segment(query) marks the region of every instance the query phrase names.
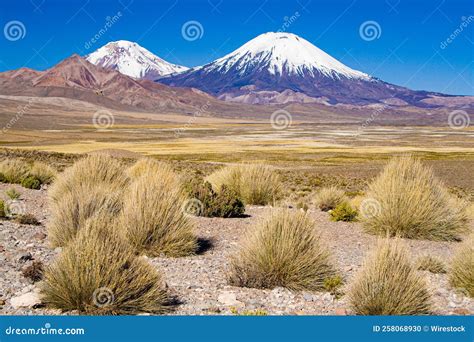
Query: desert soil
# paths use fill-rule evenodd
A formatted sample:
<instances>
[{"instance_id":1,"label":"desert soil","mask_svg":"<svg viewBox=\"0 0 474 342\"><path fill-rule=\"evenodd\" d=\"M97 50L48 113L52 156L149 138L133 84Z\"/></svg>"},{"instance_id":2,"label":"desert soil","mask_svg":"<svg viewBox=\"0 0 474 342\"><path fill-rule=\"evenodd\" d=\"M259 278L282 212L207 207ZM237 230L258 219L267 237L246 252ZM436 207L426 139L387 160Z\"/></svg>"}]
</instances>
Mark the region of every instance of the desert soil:
<instances>
[{"instance_id":1,"label":"desert soil","mask_svg":"<svg viewBox=\"0 0 474 342\"><path fill-rule=\"evenodd\" d=\"M253 224L272 208L251 206L246 209L247 217L231 219L211 218L196 218L197 232L200 238L211 241L211 247L197 256L181 258L153 258L149 261L164 273L168 287L180 302L171 313L178 315L202 315L242 313L247 310L261 309L272 315L319 315L352 314L346 296L337 299L328 293L316 292L291 292L282 288L267 290L234 287L227 284L226 276L229 255L237 250L242 235L248 229L252 229ZM12 305L12 298L36 291L39 283L34 284L23 276L21 270L36 260L49 265L59 253L59 249L53 250L48 246L46 225L49 217L47 202L47 190L29 190L16 185L0 184L0 194L5 198L4 191L12 186L22 193L17 206L26 212L34 214L41 224L37 226L18 224L10 220L0 220L0 314L23 315L62 314L58 311L46 308L40 304L32 304L21 307ZM359 269L368 250L374 245L376 238L363 232L359 223L331 222L327 213L309 209L317 224L317 229L330 249L335 263L348 283ZM436 315L474 314L474 299L466 297L449 287L447 275L420 271L424 274L431 291ZM432 255L440 258L448 264L459 243L406 240L414 258L423 255Z\"/></svg>"}]
</instances>

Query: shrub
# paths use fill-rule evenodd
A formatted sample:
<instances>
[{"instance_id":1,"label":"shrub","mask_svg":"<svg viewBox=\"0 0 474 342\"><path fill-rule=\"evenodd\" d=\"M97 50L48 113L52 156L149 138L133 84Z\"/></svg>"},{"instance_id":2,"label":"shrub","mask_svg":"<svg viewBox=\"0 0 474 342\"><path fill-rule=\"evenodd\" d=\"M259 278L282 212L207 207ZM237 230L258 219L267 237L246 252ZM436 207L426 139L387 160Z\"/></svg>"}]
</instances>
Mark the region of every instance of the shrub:
<instances>
[{"instance_id":1,"label":"shrub","mask_svg":"<svg viewBox=\"0 0 474 342\"><path fill-rule=\"evenodd\" d=\"M36 218L34 215L26 213L27 214L20 214L15 216L15 221L21 224L36 225L40 225L40 223Z\"/></svg>"},{"instance_id":2,"label":"shrub","mask_svg":"<svg viewBox=\"0 0 474 342\"><path fill-rule=\"evenodd\" d=\"M33 176L28 176L21 181L21 185L26 188L37 190L39 190L41 187L41 181L35 177Z\"/></svg>"},{"instance_id":3,"label":"shrub","mask_svg":"<svg viewBox=\"0 0 474 342\"><path fill-rule=\"evenodd\" d=\"M464 292L471 297L474 297L474 234L470 234L472 235L466 239L458 249L452 261L449 276L450 282L453 287L460 289Z\"/></svg>"},{"instance_id":4,"label":"shrub","mask_svg":"<svg viewBox=\"0 0 474 342\"><path fill-rule=\"evenodd\" d=\"M231 258L231 267L229 279L230 284L238 286L257 288L265 288L284 287L294 290L319 290L324 289L324 281L336 273L329 259L329 252L321 243L320 239L314 231L315 224L305 212L279 209L273 211L245 236L241 250Z\"/></svg>"},{"instance_id":5,"label":"shrub","mask_svg":"<svg viewBox=\"0 0 474 342\"><path fill-rule=\"evenodd\" d=\"M323 211L327 211L335 209L337 205L347 201L347 197L345 195L343 191L335 187L325 187L320 190L316 195L315 202L318 208Z\"/></svg>"},{"instance_id":6,"label":"shrub","mask_svg":"<svg viewBox=\"0 0 474 342\"><path fill-rule=\"evenodd\" d=\"M40 261L34 261L31 265L27 267L22 270L22 275L26 278L27 278L34 282L38 282L38 281L42 280L44 271L44 266L42 262Z\"/></svg>"},{"instance_id":7,"label":"shrub","mask_svg":"<svg viewBox=\"0 0 474 342\"><path fill-rule=\"evenodd\" d=\"M340 298L342 295L342 291L341 293L340 289L343 284L343 280L341 276L337 275L337 276L330 277L325 279L323 285L325 290L329 292L337 298Z\"/></svg>"},{"instance_id":8,"label":"shrub","mask_svg":"<svg viewBox=\"0 0 474 342\"><path fill-rule=\"evenodd\" d=\"M423 256L418 259L416 265L418 270L427 271L437 274L440 273L446 273L446 268L443 262L437 258L430 256Z\"/></svg>"},{"instance_id":9,"label":"shrub","mask_svg":"<svg viewBox=\"0 0 474 342\"><path fill-rule=\"evenodd\" d=\"M4 201L0 199L0 218L6 218L7 216L7 211L8 209Z\"/></svg>"},{"instance_id":10,"label":"shrub","mask_svg":"<svg viewBox=\"0 0 474 342\"><path fill-rule=\"evenodd\" d=\"M110 192L122 191L128 183L128 178L124 171L124 165L117 159L101 154L94 154L79 160L63 172L53 184L51 188L48 192L51 201L56 202L61 202L64 196L69 192L73 192L78 185L84 185L91 186L103 184L108 184Z\"/></svg>"},{"instance_id":11,"label":"shrub","mask_svg":"<svg viewBox=\"0 0 474 342\"><path fill-rule=\"evenodd\" d=\"M349 203L345 202L339 204L330 212L331 220L335 221L339 221L350 222L356 220L357 215L357 211L353 209Z\"/></svg>"},{"instance_id":12,"label":"shrub","mask_svg":"<svg viewBox=\"0 0 474 342\"><path fill-rule=\"evenodd\" d=\"M199 208L195 208L194 212L190 212L196 216L213 217L222 217L226 218L233 217L239 217L244 213L245 209L243 202L241 200L233 190L229 189L223 184L222 188L218 193L213 190L211 185L208 181L203 183L201 179L196 179L186 185L185 190L191 200L197 200L199 204Z\"/></svg>"},{"instance_id":13,"label":"shrub","mask_svg":"<svg viewBox=\"0 0 474 342\"><path fill-rule=\"evenodd\" d=\"M425 281L410 262L408 251L400 240L385 239L378 242L377 246L369 255L350 288L349 293L350 303L354 312L361 315L410 315L431 314L430 295L426 287Z\"/></svg>"},{"instance_id":14,"label":"shrub","mask_svg":"<svg viewBox=\"0 0 474 342\"><path fill-rule=\"evenodd\" d=\"M5 191L5 192L8 197L12 200L15 200L20 198L21 194L15 188L11 188Z\"/></svg>"},{"instance_id":15,"label":"shrub","mask_svg":"<svg viewBox=\"0 0 474 342\"><path fill-rule=\"evenodd\" d=\"M184 207L186 198L181 186L176 186L176 180L168 177L162 178L160 174L147 173L142 176L132 183L127 191L127 195L124 200L124 206L122 214L122 223L126 230L127 237L131 243L138 251L154 256L164 255L169 256L185 256L195 253L198 247L197 239L194 233L194 223L186 213Z\"/></svg>"},{"instance_id":16,"label":"shrub","mask_svg":"<svg viewBox=\"0 0 474 342\"><path fill-rule=\"evenodd\" d=\"M169 300L160 273L142 257L137 257L129 245L113 228L114 223L103 217L97 216L87 222L85 226L81 228L73 243L66 246L61 254L54 264L46 268L44 276L44 283L42 287L43 302L52 307L66 311L75 310L87 314L134 314L142 312L155 313L163 313Z\"/></svg>"},{"instance_id":17,"label":"shrub","mask_svg":"<svg viewBox=\"0 0 474 342\"><path fill-rule=\"evenodd\" d=\"M29 176L31 176L37 179L42 183L40 184L49 184L53 182L57 175L57 173L55 169L44 163L40 162L34 162L29 172Z\"/></svg>"},{"instance_id":18,"label":"shrub","mask_svg":"<svg viewBox=\"0 0 474 342\"><path fill-rule=\"evenodd\" d=\"M367 215L362 204L361 214L366 231L370 233L417 239L442 240L458 240L460 234L466 230L467 217L465 208L466 204L450 195L444 185L436 179L431 169L423 166L419 160L405 156L391 161L369 187L368 197L379 207Z\"/></svg>"},{"instance_id":19,"label":"shrub","mask_svg":"<svg viewBox=\"0 0 474 342\"><path fill-rule=\"evenodd\" d=\"M28 163L19 159L6 159L0 163L0 172L3 176L4 182L9 183L20 183L26 176L27 178L30 168Z\"/></svg>"},{"instance_id":20,"label":"shrub","mask_svg":"<svg viewBox=\"0 0 474 342\"><path fill-rule=\"evenodd\" d=\"M273 168L269 166L258 164L243 164L245 165L229 166L215 172L209 176L206 180L210 182L214 190L218 192L221 190L223 185L235 192L241 197L246 204L263 205L275 202L279 198L281 191L281 185L279 177Z\"/></svg>"},{"instance_id":21,"label":"shrub","mask_svg":"<svg viewBox=\"0 0 474 342\"><path fill-rule=\"evenodd\" d=\"M122 208L123 203L122 196L122 192L114 191L115 187L105 183L91 184L86 184L74 183L68 186L68 190L63 195L60 201L51 200L50 205L51 218L48 225L48 237L50 242L53 247L62 247L67 245L76 235L80 228L84 226L87 220L97 214L108 216L118 216Z\"/></svg>"}]
</instances>

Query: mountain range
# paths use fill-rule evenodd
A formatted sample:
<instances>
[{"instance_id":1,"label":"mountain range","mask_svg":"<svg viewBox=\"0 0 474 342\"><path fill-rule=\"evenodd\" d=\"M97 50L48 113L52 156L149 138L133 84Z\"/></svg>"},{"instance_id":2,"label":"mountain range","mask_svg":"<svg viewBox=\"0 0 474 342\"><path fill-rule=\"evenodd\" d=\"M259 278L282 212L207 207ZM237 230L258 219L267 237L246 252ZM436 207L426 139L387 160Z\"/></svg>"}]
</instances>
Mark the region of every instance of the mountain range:
<instances>
[{"instance_id":1,"label":"mountain range","mask_svg":"<svg viewBox=\"0 0 474 342\"><path fill-rule=\"evenodd\" d=\"M189 68L168 62L135 43L123 40L109 43L86 56L72 55L46 71L38 71L26 68L0 73L0 95L13 96L55 97L75 99L118 110L137 110L155 113L169 112L189 114L204 111L208 114L238 117L252 113L271 113L276 106L303 113L307 116L317 116L327 112L363 113L374 105L409 115L420 110L436 112L457 109L470 110L474 108L473 96L451 96L432 92L416 91L387 83L365 73L346 66L306 40L291 33L266 33L255 38L229 54L203 66Z\"/></svg>"}]
</instances>

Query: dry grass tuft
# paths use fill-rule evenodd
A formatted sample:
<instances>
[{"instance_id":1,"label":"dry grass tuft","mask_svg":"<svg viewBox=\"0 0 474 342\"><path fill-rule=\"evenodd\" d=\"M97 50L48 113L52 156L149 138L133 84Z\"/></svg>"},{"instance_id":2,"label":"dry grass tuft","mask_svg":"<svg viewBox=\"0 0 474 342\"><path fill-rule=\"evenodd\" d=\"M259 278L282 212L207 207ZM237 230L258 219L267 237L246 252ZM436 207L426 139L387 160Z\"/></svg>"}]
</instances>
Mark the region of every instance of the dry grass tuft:
<instances>
[{"instance_id":1,"label":"dry grass tuft","mask_svg":"<svg viewBox=\"0 0 474 342\"><path fill-rule=\"evenodd\" d=\"M465 231L467 222L466 204L451 195L442 183L436 179L431 169L423 166L421 162L409 156L393 159L369 187L368 198L378 206L378 210L372 210L370 214L364 214L363 205L361 209L361 215L366 231L370 233L416 239L443 240L458 240L461 233Z\"/></svg>"},{"instance_id":2,"label":"dry grass tuft","mask_svg":"<svg viewBox=\"0 0 474 342\"><path fill-rule=\"evenodd\" d=\"M143 258L136 256L125 239L116 233L113 222L101 216L88 221L85 226L81 228L73 243L67 245L55 263L47 268L44 275L44 283L42 287L43 302L52 307L66 311L77 310L82 313L95 315L112 314L162 313L166 311L166 306L169 301L163 282L161 274Z\"/></svg>"},{"instance_id":3,"label":"dry grass tuft","mask_svg":"<svg viewBox=\"0 0 474 342\"><path fill-rule=\"evenodd\" d=\"M401 240L384 239L379 241L376 247L370 254L352 284L349 291L349 298L353 311L360 315L419 315L431 313L431 299L424 280L411 263L408 252Z\"/></svg>"},{"instance_id":4,"label":"dry grass tuft","mask_svg":"<svg viewBox=\"0 0 474 342\"><path fill-rule=\"evenodd\" d=\"M426 256L420 257L417 261L416 265L418 270L427 271L436 274L446 273L446 269L445 265L440 259L430 256Z\"/></svg>"},{"instance_id":5,"label":"dry grass tuft","mask_svg":"<svg viewBox=\"0 0 474 342\"><path fill-rule=\"evenodd\" d=\"M231 258L231 268L229 281L232 285L256 288L265 288L284 287L294 290L322 290L326 279L335 276L336 272L331 263L328 250L324 247L315 232L315 223L304 211L294 211L279 209L273 211L269 216L265 218L245 236L242 247L239 252Z\"/></svg>"},{"instance_id":6,"label":"dry grass tuft","mask_svg":"<svg viewBox=\"0 0 474 342\"><path fill-rule=\"evenodd\" d=\"M471 297L474 297L474 233L472 233L462 244L458 249L452 261L450 272L449 276L451 285L456 288L460 289L464 292Z\"/></svg>"},{"instance_id":7,"label":"dry grass tuft","mask_svg":"<svg viewBox=\"0 0 474 342\"><path fill-rule=\"evenodd\" d=\"M122 191L128 183L128 178L124 172L125 166L119 160L105 155L96 154L87 156L73 164L70 168L66 169L54 183L49 192L50 199L53 201L62 201L63 196L72 191L79 185L90 185L109 184L109 191Z\"/></svg>"},{"instance_id":8,"label":"dry grass tuft","mask_svg":"<svg viewBox=\"0 0 474 342\"><path fill-rule=\"evenodd\" d=\"M184 208L186 197L179 182L173 177L162 177L160 173L145 173L130 185L125 198L121 220L127 236L132 245L140 252L155 256L163 255L176 257L189 255L195 253L198 247L197 239L194 233L194 222L191 217L186 214Z\"/></svg>"},{"instance_id":9,"label":"dry grass tuft","mask_svg":"<svg viewBox=\"0 0 474 342\"><path fill-rule=\"evenodd\" d=\"M332 186L330 187L325 187L320 190L316 195L315 199L315 203L318 208L323 211L327 211L335 209L338 205L348 201L348 200L343 191L336 187Z\"/></svg>"},{"instance_id":10,"label":"dry grass tuft","mask_svg":"<svg viewBox=\"0 0 474 342\"><path fill-rule=\"evenodd\" d=\"M19 159L6 159L0 163L0 172L3 176L3 181L10 183L21 183L22 180L27 177L30 170L30 165L26 162Z\"/></svg>"},{"instance_id":11,"label":"dry grass tuft","mask_svg":"<svg viewBox=\"0 0 474 342\"><path fill-rule=\"evenodd\" d=\"M147 173L158 174L162 176L162 177L166 177L177 178L177 176L170 165L150 158L143 158L140 159L127 169L127 174L130 179L136 179L147 174Z\"/></svg>"},{"instance_id":12,"label":"dry grass tuft","mask_svg":"<svg viewBox=\"0 0 474 342\"><path fill-rule=\"evenodd\" d=\"M34 162L29 172L29 176L32 176L39 180L42 184L49 184L53 182L53 181L57 176L57 172L55 169L48 165L44 163L40 162Z\"/></svg>"},{"instance_id":13,"label":"dry grass tuft","mask_svg":"<svg viewBox=\"0 0 474 342\"><path fill-rule=\"evenodd\" d=\"M228 166L211 174L206 180L212 184L214 190L219 192L224 184L229 189L236 192L238 196L242 198L246 204L261 205L272 204L278 199L281 193L281 182L279 176L272 167L261 164L243 164L241 165Z\"/></svg>"},{"instance_id":14,"label":"dry grass tuft","mask_svg":"<svg viewBox=\"0 0 474 342\"><path fill-rule=\"evenodd\" d=\"M99 214L106 216L118 216L123 206L122 199L122 192L111 190L115 187L105 183L93 184L84 184L74 183L68 186L68 191L64 193L60 201L51 201L50 206L51 218L48 225L48 237L52 247L59 247L66 246L76 235L80 228L84 226L86 221L95 215Z\"/></svg>"}]
</instances>

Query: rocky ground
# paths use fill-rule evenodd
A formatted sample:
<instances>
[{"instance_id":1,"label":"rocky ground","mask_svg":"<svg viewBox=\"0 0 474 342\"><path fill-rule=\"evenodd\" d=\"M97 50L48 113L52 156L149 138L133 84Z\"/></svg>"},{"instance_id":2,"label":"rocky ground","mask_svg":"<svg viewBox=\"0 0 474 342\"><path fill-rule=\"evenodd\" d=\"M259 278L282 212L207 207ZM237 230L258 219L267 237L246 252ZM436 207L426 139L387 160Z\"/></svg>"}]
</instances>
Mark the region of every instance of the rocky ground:
<instances>
[{"instance_id":1,"label":"rocky ground","mask_svg":"<svg viewBox=\"0 0 474 342\"><path fill-rule=\"evenodd\" d=\"M180 302L171 314L184 315L237 314L259 309L271 315L337 315L352 314L345 295L338 299L328 293L312 292L302 292L294 293L282 288L267 290L240 288L227 285L226 276L229 255L237 249L239 240L246 229L249 229L270 207L248 207L247 211L248 217L235 219L205 218L196 218L198 234L200 238L210 241L210 247L200 255L183 258L154 258L149 260L164 272L168 286ZM36 226L19 224L10 220L0 221L0 314L38 315L45 314L60 314L60 312L46 308L40 302L36 285L22 275L22 270L34 261L41 261L46 264L51 263L60 250L53 250L48 247L46 227L48 216L46 195L47 188L39 191L25 189L16 185L0 184L0 196L7 200L4 190L14 187L21 193L21 197L14 205L17 210L35 215L41 224ZM309 210L316 221L323 239L329 246L335 262L348 283L360 267L367 252L374 244L376 238L364 233L358 223L331 222L327 213L314 210ZM435 313L440 315L463 314L474 314L474 299L466 297L450 288L445 274L434 274L423 272L433 295ZM448 264L458 243L406 240L414 257L425 255L437 256Z\"/></svg>"}]
</instances>

